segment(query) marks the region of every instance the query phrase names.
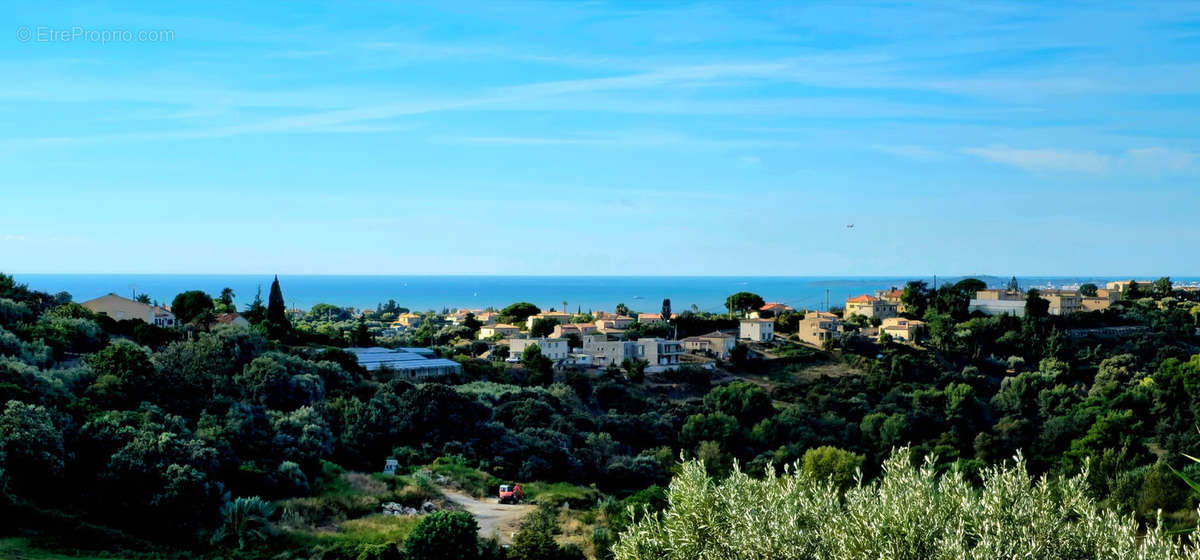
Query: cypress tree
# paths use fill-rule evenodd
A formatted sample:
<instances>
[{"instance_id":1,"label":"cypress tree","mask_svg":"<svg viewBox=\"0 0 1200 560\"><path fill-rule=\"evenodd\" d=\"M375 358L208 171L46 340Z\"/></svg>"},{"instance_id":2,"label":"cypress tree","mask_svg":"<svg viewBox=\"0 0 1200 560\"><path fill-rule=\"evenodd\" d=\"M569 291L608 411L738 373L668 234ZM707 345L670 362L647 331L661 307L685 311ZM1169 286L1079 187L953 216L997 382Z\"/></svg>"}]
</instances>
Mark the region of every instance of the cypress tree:
<instances>
[{"instance_id":1,"label":"cypress tree","mask_svg":"<svg viewBox=\"0 0 1200 560\"><path fill-rule=\"evenodd\" d=\"M287 317L285 305L277 275L276 275L271 286L268 299L267 314L268 331L273 336L281 336L285 335L291 331L290 321Z\"/></svg>"}]
</instances>

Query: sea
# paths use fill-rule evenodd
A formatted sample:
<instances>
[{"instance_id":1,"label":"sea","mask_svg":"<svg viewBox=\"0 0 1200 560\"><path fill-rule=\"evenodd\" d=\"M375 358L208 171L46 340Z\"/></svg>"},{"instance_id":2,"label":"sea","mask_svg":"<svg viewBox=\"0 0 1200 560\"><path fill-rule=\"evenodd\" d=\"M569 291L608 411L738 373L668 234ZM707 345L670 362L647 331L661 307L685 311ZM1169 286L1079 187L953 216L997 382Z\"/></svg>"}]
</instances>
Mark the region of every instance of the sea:
<instances>
[{"instance_id":1,"label":"sea","mask_svg":"<svg viewBox=\"0 0 1200 560\"><path fill-rule=\"evenodd\" d=\"M410 275L405 276L361 275L285 275L278 277L287 307L307 309L320 302L359 309L372 308L390 300L414 311L497 308L519 301L529 301L541 308L574 311L612 310L619 302L638 312L659 313L664 299L670 299L674 313L692 309L721 313L726 296L739 291L755 292L769 302L781 302L798 309L826 309L828 304L839 308L847 297L903 285L910 280L923 280L931 285L960 280L962 276L939 277L883 276L854 277L672 276L471 276ZM111 293L127 297L145 293L153 300L169 304L177 293L199 289L215 296L225 287L233 289L238 308L245 308L260 288L265 302L273 275L92 274L13 274L16 280L34 289L52 293L69 292L77 303ZM1017 277L1022 287L1072 287L1089 281L1102 286L1104 282L1129 278L1095 277ZM1010 277L972 275L996 288L1006 284ZM1175 278L1176 284L1199 284L1200 278Z\"/></svg>"}]
</instances>

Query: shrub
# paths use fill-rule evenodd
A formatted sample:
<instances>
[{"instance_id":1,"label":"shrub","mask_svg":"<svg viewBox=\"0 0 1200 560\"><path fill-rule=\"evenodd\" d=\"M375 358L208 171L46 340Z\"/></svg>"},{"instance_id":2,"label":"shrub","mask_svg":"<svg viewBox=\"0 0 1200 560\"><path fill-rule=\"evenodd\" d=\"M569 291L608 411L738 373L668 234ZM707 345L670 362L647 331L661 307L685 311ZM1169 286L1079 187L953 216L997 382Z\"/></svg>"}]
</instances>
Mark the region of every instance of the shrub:
<instances>
[{"instance_id":1,"label":"shrub","mask_svg":"<svg viewBox=\"0 0 1200 560\"><path fill-rule=\"evenodd\" d=\"M668 491L669 507L664 513L647 515L622 534L613 551L617 560L893 558L897 559L1006 558L1024 557L1052 559L1131 558L1159 559L1193 557L1200 553L1194 544L1183 544L1154 525L1142 531L1134 519L1100 507L1086 494L1086 473L1067 479L1032 479L1020 455L1015 464L988 468L982 474L982 489L976 490L958 471L939 475L931 458L915 467L911 450L902 449L885 462L880 480L839 493L831 481L816 480L793 464L779 477L769 469L761 481L738 470L721 482L708 477L701 462L686 462Z\"/></svg>"},{"instance_id":2,"label":"shrub","mask_svg":"<svg viewBox=\"0 0 1200 560\"><path fill-rule=\"evenodd\" d=\"M438 511L423 517L405 541L405 553L408 560L456 560L474 558L478 556L478 526L473 516L466 512Z\"/></svg>"},{"instance_id":3,"label":"shrub","mask_svg":"<svg viewBox=\"0 0 1200 560\"><path fill-rule=\"evenodd\" d=\"M214 534L212 540L214 544L223 543L229 544L236 543L237 549L242 550L250 546L266 542L272 534L271 526L268 520L274 512L274 507L271 503L256 497L240 497L225 503L221 508L222 524Z\"/></svg>"},{"instance_id":4,"label":"shrub","mask_svg":"<svg viewBox=\"0 0 1200 560\"><path fill-rule=\"evenodd\" d=\"M864 457L832 446L824 446L807 450L803 456L802 469L810 477L817 480L831 480L840 487L844 487L854 480L864 461Z\"/></svg>"}]
</instances>

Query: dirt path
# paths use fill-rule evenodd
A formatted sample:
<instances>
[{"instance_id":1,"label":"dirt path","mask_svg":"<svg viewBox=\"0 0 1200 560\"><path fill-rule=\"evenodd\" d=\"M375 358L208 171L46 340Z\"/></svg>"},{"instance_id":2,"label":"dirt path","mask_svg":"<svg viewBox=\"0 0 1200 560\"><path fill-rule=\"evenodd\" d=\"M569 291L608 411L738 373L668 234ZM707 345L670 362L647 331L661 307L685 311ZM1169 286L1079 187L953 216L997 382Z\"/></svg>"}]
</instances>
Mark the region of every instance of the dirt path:
<instances>
[{"instance_id":1,"label":"dirt path","mask_svg":"<svg viewBox=\"0 0 1200 560\"><path fill-rule=\"evenodd\" d=\"M502 544L511 544L513 535L517 532L522 519L536 508L532 505L524 504L519 505L499 504L496 498L486 498L482 501L453 490L443 489L443 493L446 497L474 515L479 525L479 533L481 537L488 537L497 536Z\"/></svg>"}]
</instances>

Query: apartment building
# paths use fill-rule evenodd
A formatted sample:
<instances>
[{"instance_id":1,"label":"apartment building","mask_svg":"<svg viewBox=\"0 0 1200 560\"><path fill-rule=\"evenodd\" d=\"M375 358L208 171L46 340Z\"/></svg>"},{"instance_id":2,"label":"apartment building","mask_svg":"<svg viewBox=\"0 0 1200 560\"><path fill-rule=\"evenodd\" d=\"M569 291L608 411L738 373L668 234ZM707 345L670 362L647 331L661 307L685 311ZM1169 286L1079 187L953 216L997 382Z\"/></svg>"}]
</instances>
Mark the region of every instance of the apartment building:
<instances>
[{"instance_id":1,"label":"apartment building","mask_svg":"<svg viewBox=\"0 0 1200 560\"><path fill-rule=\"evenodd\" d=\"M664 368L677 367L684 352L681 342L657 338L648 338L635 341L606 341L591 339L585 340L582 352L590 356L592 365L599 367L606 367L610 365L620 366L627 359L640 359L645 360L649 363L649 367Z\"/></svg>"},{"instance_id":2,"label":"apartment building","mask_svg":"<svg viewBox=\"0 0 1200 560\"><path fill-rule=\"evenodd\" d=\"M567 340L562 338L510 338L502 342L510 347L510 356L519 356L530 346L536 345L544 356L555 361L564 360L568 358L570 353L569 345Z\"/></svg>"}]
</instances>

